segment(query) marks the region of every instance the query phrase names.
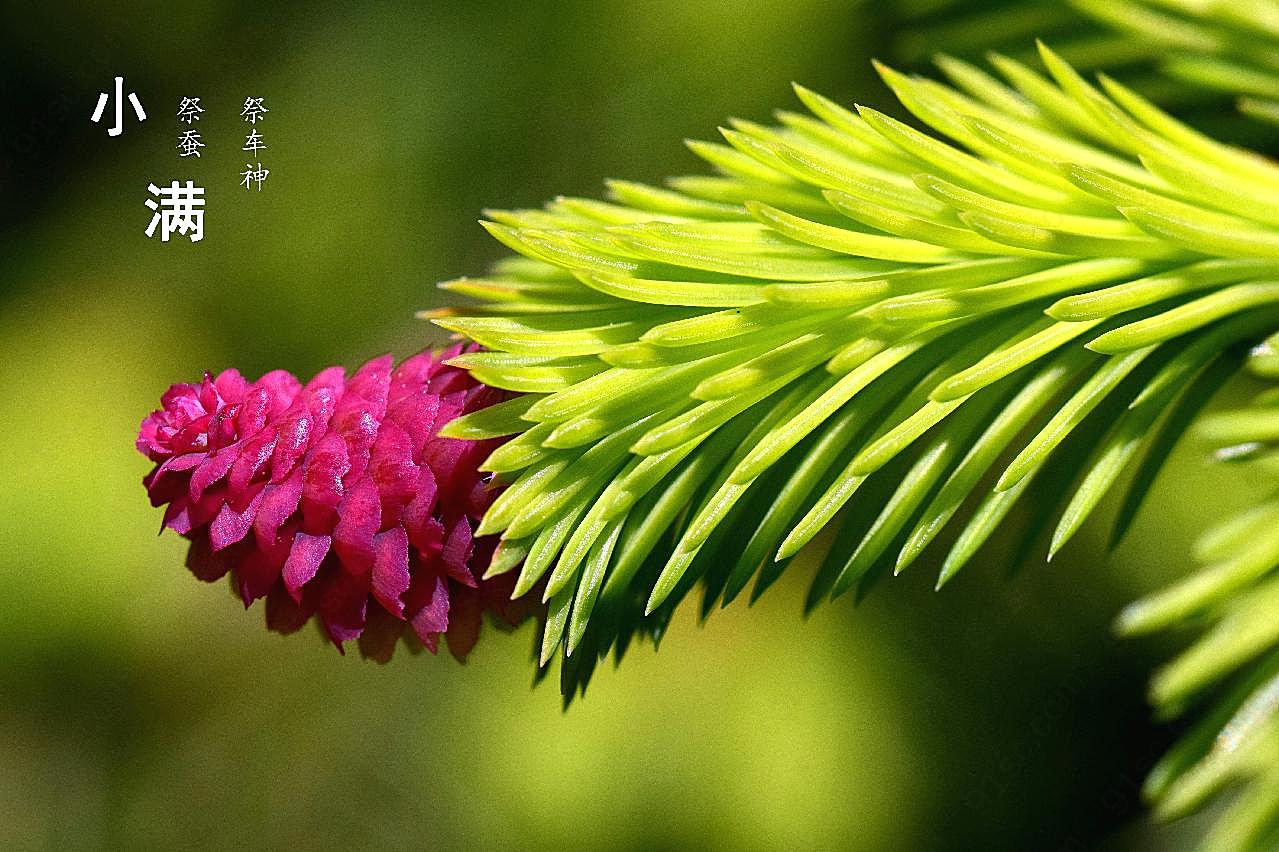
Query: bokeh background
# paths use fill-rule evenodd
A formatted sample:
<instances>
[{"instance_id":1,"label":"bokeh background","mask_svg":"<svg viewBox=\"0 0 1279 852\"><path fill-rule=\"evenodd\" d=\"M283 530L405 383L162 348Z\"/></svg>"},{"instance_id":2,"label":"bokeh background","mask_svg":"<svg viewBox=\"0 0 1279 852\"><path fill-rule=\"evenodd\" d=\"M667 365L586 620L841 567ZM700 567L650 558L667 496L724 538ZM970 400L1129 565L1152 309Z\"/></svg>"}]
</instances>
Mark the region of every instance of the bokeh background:
<instances>
[{"instance_id":1,"label":"bokeh background","mask_svg":"<svg viewBox=\"0 0 1279 852\"><path fill-rule=\"evenodd\" d=\"M149 465L132 448L137 425L167 385L234 364L251 377L278 366L305 376L332 362L353 365L387 350L402 356L443 339L412 313L439 302L434 282L482 270L503 252L475 223L483 208L531 206L559 194L598 195L607 176L649 181L701 167L679 140L710 137L730 114L765 121L774 106L794 107L791 79L845 101L886 102L866 59L888 52L895 22L876 3L750 0L475 0L455 3L188 3L178 15L123 3L7 5L0 22L0 838L2 848L189 847L1072 849L1177 848L1195 827L1148 825L1136 797L1141 776L1176 731L1151 722L1142 696L1149 672L1170 647L1111 639L1107 626L1121 604L1186 570L1187 543L1206 521L1244 502L1193 445L1182 447L1127 544L1108 556L1100 535L1082 536L1055 562L1006 571L1013 542L1005 536L940 595L922 563L857 606L845 600L800 618L804 577L791 576L754 607L736 606L700 625L686 612L656 652L639 647L565 714L553 683L530 689L532 629L485 636L469 662L402 654L385 667L338 655L310 631L285 639L262 630L262 614L186 573L181 539L162 535L139 482ZM192 177L208 190L204 241L146 239L146 184ZM141 98L150 118L112 139L87 117L116 74ZM241 108L245 96L265 97L263 191L244 191ZM182 96L201 96L204 157L178 158L176 108Z\"/></svg>"}]
</instances>

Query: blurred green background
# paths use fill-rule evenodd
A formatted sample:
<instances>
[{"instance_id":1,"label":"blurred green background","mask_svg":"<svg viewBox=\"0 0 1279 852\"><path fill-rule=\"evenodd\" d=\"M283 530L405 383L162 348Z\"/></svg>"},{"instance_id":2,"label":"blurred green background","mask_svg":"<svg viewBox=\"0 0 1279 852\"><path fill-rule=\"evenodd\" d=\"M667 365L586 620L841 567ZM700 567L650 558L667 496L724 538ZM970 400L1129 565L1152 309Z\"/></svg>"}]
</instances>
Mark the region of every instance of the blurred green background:
<instances>
[{"instance_id":1,"label":"blurred green background","mask_svg":"<svg viewBox=\"0 0 1279 852\"><path fill-rule=\"evenodd\" d=\"M441 338L411 314L438 301L433 282L482 270L503 252L474 222L486 206L532 206L558 194L599 194L605 176L650 180L700 167L679 140L710 136L729 114L766 121L772 107L794 107L791 79L843 100L885 101L866 66L892 26L874 4L757 0L537 1L520 3L184 4L181 17L120 3L8 5L1 26L0 230L0 847L127 847L716 848L992 849L1170 848L1190 829L1148 826L1136 798L1140 777L1174 733L1149 721L1143 685L1168 648L1113 640L1106 627L1121 604L1185 570L1186 542L1213 516L1245 500L1185 447L1128 544L1108 559L1097 536L1083 537L1056 562L1008 576L1008 536L941 595L923 564L856 607L847 600L800 619L804 577L792 576L753 608L733 607L699 627L687 612L660 648L635 648L619 670L599 673L586 699L563 714L553 685L529 689L531 625L511 636L489 631L470 661L402 655L385 668L337 654L309 632L285 640L262 629L262 615L187 574L181 539L162 535L139 481L149 466L132 448L138 422L168 384L235 364L251 377L276 366L307 376L331 362L353 365L386 350L403 356ZM146 239L146 183L193 178L208 191L204 241ZM247 96L265 97L262 162L272 173L260 194L243 190L240 107ZM151 116L114 139L87 117L118 74ZM177 102L201 96L205 154L198 162L177 157Z\"/></svg>"}]
</instances>

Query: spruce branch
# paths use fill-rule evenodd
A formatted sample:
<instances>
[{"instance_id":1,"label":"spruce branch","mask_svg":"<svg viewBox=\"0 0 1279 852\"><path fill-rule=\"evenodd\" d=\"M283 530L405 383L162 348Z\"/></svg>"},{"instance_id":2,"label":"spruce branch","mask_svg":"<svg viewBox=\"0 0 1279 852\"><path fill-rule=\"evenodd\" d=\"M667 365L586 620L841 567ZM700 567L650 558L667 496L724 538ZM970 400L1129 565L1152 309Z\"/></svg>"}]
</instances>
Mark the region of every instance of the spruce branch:
<instances>
[{"instance_id":1,"label":"spruce branch","mask_svg":"<svg viewBox=\"0 0 1279 852\"><path fill-rule=\"evenodd\" d=\"M1218 459L1247 468L1248 478L1258 483L1256 504L1204 534L1196 544L1194 558L1204 566L1181 582L1127 607L1116 624L1122 634L1135 635L1199 620L1207 623L1201 637L1157 674L1150 689L1153 702L1167 717L1202 708L1202 716L1190 731L1153 769L1142 791L1163 818L1174 818L1193 811L1230 786L1240 788L1226 810L1217 818L1203 844L1205 849L1267 849L1279 842L1279 618L1279 413L1279 386L1258 395L1245 407L1208 414L1198 425L1201 438L1216 446ZM1250 359L1251 370L1264 377L1278 378L1273 338L1255 348Z\"/></svg>"},{"instance_id":2,"label":"spruce branch","mask_svg":"<svg viewBox=\"0 0 1279 852\"><path fill-rule=\"evenodd\" d=\"M1034 37L1049 39L1060 56L1077 68L1120 72L1131 85L1164 104L1188 109L1227 99L1251 117L1272 123L1279 121L1279 11L1271 0L1069 0L1057 4L1028 0L994 3L965 0L904 0L889 7L896 13L894 53L907 62L921 62L939 53L971 58L1006 48L1022 60L1020 47ZM984 71L946 57L942 61L961 89L983 84Z\"/></svg>"},{"instance_id":3,"label":"spruce branch","mask_svg":"<svg viewBox=\"0 0 1279 852\"><path fill-rule=\"evenodd\" d=\"M847 109L800 86L795 90L811 115L780 111L776 127L735 120L720 143L688 143L718 174L673 178L665 188L612 181L609 201L561 197L541 210L491 211L485 228L520 255L499 263L490 276L441 285L481 303L432 313L435 322L488 348L453 359L485 383L523 395L451 423L454 438L511 437L484 464L506 487L478 531L502 535L489 575L518 571L516 595L543 583L549 608L537 656L543 667L560 651L562 689L571 698L610 650L620 658L636 635L659 639L676 605L700 584L703 611L767 589L821 532L832 533L806 601L867 591L884 577L908 569L929 548L944 550L937 586L952 581L1033 487L1042 491L1022 542L1051 527L1049 558L1071 540L1108 492L1120 494L1112 544L1128 529L1168 452L1251 349L1255 370L1275 372L1274 335L1279 323L1279 167L1257 154L1215 142L1104 74L1094 86L1050 49L1040 47L1047 76L1011 58L994 60L1003 82L943 63L960 89L878 67L902 104L931 134L870 108ZM1155 699L1170 712L1241 669L1243 681L1206 719L1206 732L1234 711L1253 719L1276 669L1274 605L1278 507L1263 502L1253 515L1204 540L1205 571L1127 611L1120 625L1129 633L1160 628L1209 615L1224 620L1154 682ZM1152 777L1150 792L1168 813L1182 812L1234 774L1255 775L1244 805L1259 832L1279 813L1279 791L1268 726L1226 763L1209 754L1212 733L1192 735ZM1206 418L1204 428L1274 476L1273 394L1248 410Z\"/></svg>"}]
</instances>

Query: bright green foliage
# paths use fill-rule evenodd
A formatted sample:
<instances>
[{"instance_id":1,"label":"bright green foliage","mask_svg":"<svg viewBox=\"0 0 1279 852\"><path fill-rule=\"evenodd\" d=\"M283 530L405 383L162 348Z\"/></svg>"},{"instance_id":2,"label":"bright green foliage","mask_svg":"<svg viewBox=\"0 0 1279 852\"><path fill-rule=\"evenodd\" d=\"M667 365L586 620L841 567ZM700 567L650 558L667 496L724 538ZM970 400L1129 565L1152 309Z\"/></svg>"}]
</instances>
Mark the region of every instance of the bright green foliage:
<instances>
[{"instance_id":1,"label":"bright green foliage","mask_svg":"<svg viewBox=\"0 0 1279 852\"><path fill-rule=\"evenodd\" d=\"M1205 567L1173 587L1129 606L1118 621L1121 632L1136 634L1175 625L1195 616L1205 616L1208 626L1203 636L1157 675L1152 686L1152 698L1166 715L1175 715L1211 697L1215 702L1191 731L1153 770L1143 790L1163 817L1172 818L1194 810L1229 784L1244 782L1238 795L1214 826L1204 845L1210 849L1271 849L1279 845L1279 427L1279 391L1279 386L1260 395L1244 408L1213 413L1202 420L1198 431L1219 447L1218 457L1246 468L1247 478L1259 484L1258 500L1252 508L1202 536L1194 554ZM1257 347L1251 360L1255 372L1277 379L1274 340Z\"/></svg>"},{"instance_id":2,"label":"bright green foliage","mask_svg":"<svg viewBox=\"0 0 1279 852\"><path fill-rule=\"evenodd\" d=\"M926 59L937 53L976 56L1006 46L1017 51L1035 37L1050 39L1061 56L1076 67L1123 71L1124 79L1147 95L1170 105L1223 97L1235 100L1246 114L1271 122L1279 122L1279 6L1271 0L1092 0L984 2L980 0L901 0L893 5L901 18L897 52L910 62ZM961 71L955 82L963 88L978 71Z\"/></svg>"},{"instance_id":3,"label":"bright green foliage","mask_svg":"<svg viewBox=\"0 0 1279 852\"><path fill-rule=\"evenodd\" d=\"M615 181L610 202L562 197L542 210L492 212L486 228L522 256L500 263L491 277L444 284L485 304L438 315L435 321L488 347L457 359L479 379L526 395L450 425L456 437L514 436L485 464L507 485L480 528L503 538L490 573L519 570L519 592L538 588L550 605L539 655L544 665L560 650L565 693L584 687L597 660L614 648L620 656L635 633L659 636L677 602L700 584L703 610L768 589L802 547L831 531L808 597L810 606L909 568L930 546L944 553L938 587L962 569L1033 486L1044 490L1018 537L1031 544L1051 524L1050 557L1074 535L1108 491L1123 492L1113 539L1126 530L1171 446L1250 347L1279 327L1279 166L1205 138L1107 77L1094 87L1045 48L1048 77L1008 58L995 62L1006 82L956 69L966 92L881 68L885 81L931 135L872 109L847 109L803 88L796 90L812 116L783 111L775 128L741 121L722 131L727 144L689 143L719 174L674 178L665 189ZM1186 619L1264 571L1255 568L1206 596L1177 591L1134 610L1127 626L1151 628ZM1178 702L1228 671L1208 638L1208 662L1178 662L1158 683Z\"/></svg>"}]
</instances>

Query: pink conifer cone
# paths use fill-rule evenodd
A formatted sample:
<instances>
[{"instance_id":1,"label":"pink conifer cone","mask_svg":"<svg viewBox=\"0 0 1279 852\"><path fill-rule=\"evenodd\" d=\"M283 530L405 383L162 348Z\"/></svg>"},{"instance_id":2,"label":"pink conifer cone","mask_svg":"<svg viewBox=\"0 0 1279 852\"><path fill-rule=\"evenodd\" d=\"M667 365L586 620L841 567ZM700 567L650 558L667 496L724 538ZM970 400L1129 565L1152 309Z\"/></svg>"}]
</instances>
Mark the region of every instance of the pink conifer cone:
<instances>
[{"instance_id":1,"label":"pink conifer cone","mask_svg":"<svg viewBox=\"0 0 1279 852\"><path fill-rule=\"evenodd\" d=\"M391 355L371 360L348 378L341 367L325 369L304 385L288 372L276 370L249 384L235 369L205 377L201 384L175 384L161 397L162 407L143 420L136 447L158 465L144 480L154 506L166 505L163 525L192 540L186 564L199 579L214 581L229 573L245 607L265 596L267 627L285 634L297 630L313 616L337 647L357 638L362 655L388 661L400 636L436 651L440 634L446 634L451 652L461 659L474 644L486 609L511 625L528 613L528 605L508 600L514 583L509 575L485 582L480 578L492 554L494 540L473 538L473 528L495 495L477 468L495 444L438 437L439 428L453 419L504 399L503 392L476 383L466 371L443 363L464 350L456 347L440 354L420 353L394 367Z\"/></svg>"}]
</instances>

